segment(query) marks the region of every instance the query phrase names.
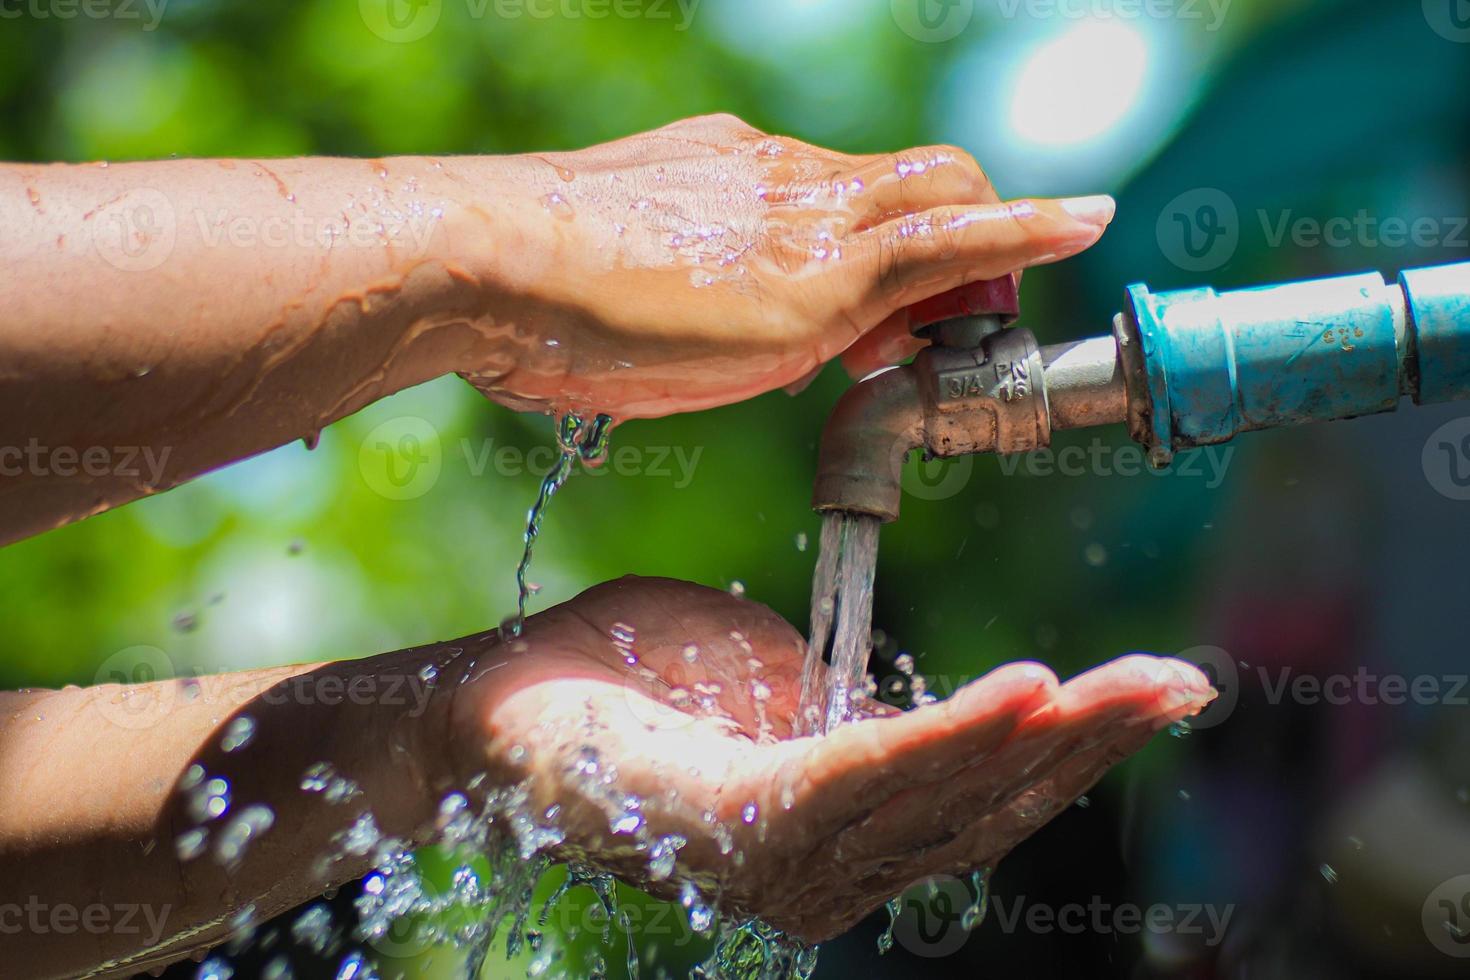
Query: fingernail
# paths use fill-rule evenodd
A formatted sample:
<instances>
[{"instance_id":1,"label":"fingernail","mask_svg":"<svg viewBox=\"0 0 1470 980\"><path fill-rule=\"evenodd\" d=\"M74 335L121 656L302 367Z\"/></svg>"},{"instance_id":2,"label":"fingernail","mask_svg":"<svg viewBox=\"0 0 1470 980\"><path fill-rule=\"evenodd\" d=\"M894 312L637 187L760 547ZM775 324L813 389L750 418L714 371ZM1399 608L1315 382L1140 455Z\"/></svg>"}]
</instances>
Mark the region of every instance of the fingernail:
<instances>
[{"instance_id":1,"label":"fingernail","mask_svg":"<svg viewBox=\"0 0 1470 980\"><path fill-rule=\"evenodd\" d=\"M1101 228L1107 225L1113 218L1116 212L1116 202L1111 196L1105 195L1090 196L1064 199L1058 202L1066 212L1078 220Z\"/></svg>"}]
</instances>

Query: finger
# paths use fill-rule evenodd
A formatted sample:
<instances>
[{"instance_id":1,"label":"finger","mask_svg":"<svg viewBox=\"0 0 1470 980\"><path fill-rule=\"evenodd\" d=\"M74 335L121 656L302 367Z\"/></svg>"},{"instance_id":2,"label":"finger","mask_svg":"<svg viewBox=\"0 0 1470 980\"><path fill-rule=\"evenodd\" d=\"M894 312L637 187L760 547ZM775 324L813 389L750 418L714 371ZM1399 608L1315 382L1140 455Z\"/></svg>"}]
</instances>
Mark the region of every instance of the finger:
<instances>
[{"instance_id":1,"label":"finger","mask_svg":"<svg viewBox=\"0 0 1470 980\"><path fill-rule=\"evenodd\" d=\"M1092 789L1112 767L1141 749L1155 734L1143 726L1134 726L1117 738L1065 761L1048 778L1009 801L1005 806L979 816L950 838L877 868L858 889L865 894L864 906L874 907L918 882L936 875L965 875L980 868L991 868L1083 794Z\"/></svg>"},{"instance_id":2,"label":"finger","mask_svg":"<svg viewBox=\"0 0 1470 980\"><path fill-rule=\"evenodd\" d=\"M900 363L928 345L928 340L913 336L911 312L908 307L893 313L877 326L854 342L841 356L842 365L851 378L859 379L885 367Z\"/></svg>"},{"instance_id":3,"label":"finger","mask_svg":"<svg viewBox=\"0 0 1470 980\"><path fill-rule=\"evenodd\" d=\"M785 757L773 765L767 760L755 762L763 794L784 796L800 816L792 831L804 839L819 840L862 817L866 810L908 786L934 782L993 752L1015 732L1022 721L1049 702L1057 686L1055 675L1042 665L1018 663L998 668L942 703L897 716L850 723L819 739L799 739L771 748Z\"/></svg>"},{"instance_id":4,"label":"finger","mask_svg":"<svg viewBox=\"0 0 1470 980\"><path fill-rule=\"evenodd\" d=\"M1112 198L1102 197L1062 201L1024 200L997 205L944 206L886 222L855 237L854 255L871 263L872 277L860 287L866 290L865 299L888 313L965 284L999 277L1038 264L1057 261L1085 250L1099 239L1113 215Z\"/></svg>"},{"instance_id":5,"label":"finger","mask_svg":"<svg viewBox=\"0 0 1470 980\"><path fill-rule=\"evenodd\" d=\"M784 386L782 390L787 394L794 397L804 391L819 376L825 365L818 365L802 377L791 383Z\"/></svg>"},{"instance_id":6,"label":"finger","mask_svg":"<svg viewBox=\"0 0 1470 980\"><path fill-rule=\"evenodd\" d=\"M947 205L996 204L1000 199L990 180L973 156L956 146L936 145L908 149L900 152L867 158L851 173L849 185L856 180L861 187L858 205L863 222L860 228L873 227L897 216Z\"/></svg>"},{"instance_id":7,"label":"finger","mask_svg":"<svg viewBox=\"0 0 1470 980\"><path fill-rule=\"evenodd\" d=\"M845 860L885 859L895 840L923 841L948 839L980 813L988 812L1061 767L1078 754L1092 751L1098 745L1140 731L1145 740L1161 727L1160 719L1175 720L1182 714L1197 712L1213 696L1203 675L1175 668L1172 662L1151 657L1133 656L1119 659L1062 684L1049 703L1023 721L1012 740L985 759L971 763L940 782L906 788L895 793L863 819L844 830L837 844Z\"/></svg>"},{"instance_id":8,"label":"finger","mask_svg":"<svg viewBox=\"0 0 1470 980\"><path fill-rule=\"evenodd\" d=\"M926 337L914 336L919 328L944 320L986 313L1019 313L1018 307L1014 305L1014 290L1020 285L1018 273L1010 285L1002 287L1003 280L981 280L947 291L895 312L877 327L857 340L842 356L844 366L852 378L861 378L879 369L896 364L915 354L929 343Z\"/></svg>"}]
</instances>

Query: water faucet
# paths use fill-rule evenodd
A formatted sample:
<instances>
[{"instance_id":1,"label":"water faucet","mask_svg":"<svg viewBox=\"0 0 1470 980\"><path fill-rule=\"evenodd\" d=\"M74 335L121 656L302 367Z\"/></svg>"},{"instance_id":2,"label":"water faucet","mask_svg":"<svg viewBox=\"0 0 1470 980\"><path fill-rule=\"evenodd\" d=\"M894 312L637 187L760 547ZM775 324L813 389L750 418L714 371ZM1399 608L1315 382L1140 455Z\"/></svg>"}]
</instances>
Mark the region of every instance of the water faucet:
<instances>
[{"instance_id":1,"label":"water faucet","mask_svg":"<svg viewBox=\"0 0 1470 980\"><path fill-rule=\"evenodd\" d=\"M1131 286L1110 335L1041 347L1028 329L1009 325L1020 311L1011 278L969 286L958 299L964 314L925 328L933 343L908 365L875 375L851 388L836 405L822 436L813 508L867 514L889 523L899 517L901 464L911 450L942 458L981 452L1021 453L1048 446L1054 430L1124 423L1156 467L1167 466L1178 450L1225 442L1240 432L1393 411L1405 395L1421 405L1470 397L1470 262L1403 272L1393 283L1374 273L1218 293L1209 287L1154 294L1144 285Z\"/></svg>"}]
</instances>

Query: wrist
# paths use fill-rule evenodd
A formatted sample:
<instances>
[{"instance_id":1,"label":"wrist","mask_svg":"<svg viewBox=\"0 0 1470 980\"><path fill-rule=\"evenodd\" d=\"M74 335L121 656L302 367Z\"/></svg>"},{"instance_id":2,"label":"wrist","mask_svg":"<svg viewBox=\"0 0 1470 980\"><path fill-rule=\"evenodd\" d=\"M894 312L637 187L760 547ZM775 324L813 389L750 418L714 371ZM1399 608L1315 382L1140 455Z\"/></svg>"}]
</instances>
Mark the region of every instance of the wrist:
<instances>
[{"instance_id":1,"label":"wrist","mask_svg":"<svg viewBox=\"0 0 1470 980\"><path fill-rule=\"evenodd\" d=\"M436 274L435 310L425 318L437 322L437 329L422 332L416 343L431 349L438 374L455 372L491 381L509 374L536 345L532 294L552 270L556 245L538 218L537 188L545 181L545 165L523 156L473 156L415 159L415 170L422 174L425 206L439 213L426 244L424 257Z\"/></svg>"}]
</instances>

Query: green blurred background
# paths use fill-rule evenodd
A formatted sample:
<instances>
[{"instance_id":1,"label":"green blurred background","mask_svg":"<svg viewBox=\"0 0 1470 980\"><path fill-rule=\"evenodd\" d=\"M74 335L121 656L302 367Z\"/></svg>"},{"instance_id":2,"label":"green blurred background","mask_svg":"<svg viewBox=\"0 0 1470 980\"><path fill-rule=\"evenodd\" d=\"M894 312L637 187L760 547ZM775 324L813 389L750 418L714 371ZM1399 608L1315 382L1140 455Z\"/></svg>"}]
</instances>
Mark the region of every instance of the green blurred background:
<instances>
[{"instance_id":1,"label":"green blurred background","mask_svg":"<svg viewBox=\"0 0 1470 980\"><path fill-rule=\"evenodd\" d=\"M1337 272L1398 269L1464 257L1470 88L1470 13L1462 3L1301 0L1028 2L1021 0L717 0L661 2L410 0L138 0L93 17L61 0L0 1L0 157L17 160L117 160L156 157L496 153L580 147L707 111L734 111L756 126L859 153L944 140L973 150L1006 196L1115 193L1119 222L1088 257L1026 274L1023 320L1046 342L1106 332L1126 284L1232 286ZM993 459L911 465L903 520L883 532L874 623L887 635L873 668L882 677L905 650L940 693L1009 659L1040 658L1065 675L1126 652L1226 646L1231 660L1312 666L1399 662L1409 649L1425 671L1465 660L1453 635L1464 512L1434 492L1419 467L1426 432L1459 413L1446 410L1248 439L1191 474L1127 475L1118 460L1081 476L1004 471ZM511 612L520 535L553 439L547 418L515 416L448 377L392 397L327 429L314 451L295 444L0 552L0 685L88 684L131 669L136 646L157 647L174 675L361 655L484 630ZM878 958L879 915L823 950L818 976L972 975L981 969L1045 976L1225 976L1452 975L1461 962L1435 948L1419 923L1420 901L1437 880L1470 871L1462 848L1429 860L1430 883L1394 886L1397 852L1360 874L1321 871L1338 839L1325 831L1367 774L1419 766L1451 829L1462 817L1459 714L1377 708L1368 719L1264 702L1244 665L1231 724L1155 744L1011 858L995 877L996 892L1044 901L1221 902L1237 909L1227 943L1091 930L1076 935L999 929L994 916L958 951L937 958L903 945ZM778 393L727 409L619 427L614 472L575 476L550 508L533 570L539 609L622 573L668 575L745 591L804 627L818 524L807 503L821 422L847 382L834 367L797 398ZM1438 221L1434 241L1395 245L1358 235L1344 246L1273 240L1262 214L1321 219L1358 214ZM406 494L385 486L374 433L422 419L439 475ZM1220 194L1234 208L1235 245L1199 260L1171 228ZM704 949L668 916L642 936L643 967L683 972ZM448 975L451 953L382 959L384 975ZM1058 443L1127 453L1124 434L1066 434ZM1414 549L1385 529L1417 514ZM485 976L523 975L493 955ZM619 940L604 952L615 976L624 958Z\"/></svg>"}]
</instances>

